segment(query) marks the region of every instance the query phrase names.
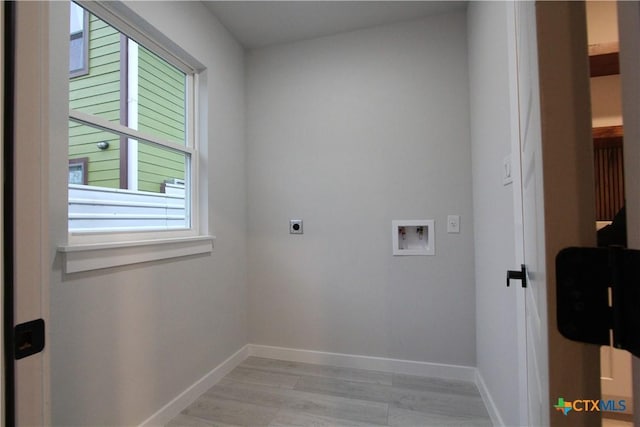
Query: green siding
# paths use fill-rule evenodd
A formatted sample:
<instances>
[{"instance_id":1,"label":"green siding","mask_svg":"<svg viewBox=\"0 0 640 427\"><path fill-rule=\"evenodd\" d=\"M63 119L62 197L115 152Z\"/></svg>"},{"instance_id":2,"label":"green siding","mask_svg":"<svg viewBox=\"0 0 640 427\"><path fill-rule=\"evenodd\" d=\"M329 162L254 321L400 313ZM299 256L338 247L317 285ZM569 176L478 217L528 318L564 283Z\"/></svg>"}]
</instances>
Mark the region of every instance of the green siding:
<instances>
[{"instance_id":1,"label":"green siding","mask_svg":"<svg viewBox=\"0 0 640 427\"><path fill-rule=\"evenodd\" d=\"M159 136L176 143L185 144L185 119L186 75L145 48L140 46L138 52L138 79L139 83L138 92L138 127L140 131ZM139 144L139 190L159 192L164 181L172 178L185 179L185 155L180 153L147 144Z\"/></svg>"},{"instance_id":2,"label":"green siding","mask_svg":"<svg viewBox=\"0 0 640 427\"><path fill-rule=\"evenodd\" d=\"M89 74L70 79L70 108L107 119L114 122L120 122L120 33L97 17L90 15L89 22ZM120 188L120 140L118 136L70 121L69 128L69 159L88 157L88 184L104 187ZM99 150L95 144L106 140L110 145L107 150Z\"/></svg>"},{"instance_id":3,"label":"green siding","mask_svg":"<svg viewBox=\"0 0 640 427\"><path fill-rule=\"evenodd\" d=\"M183 154L144 143L138 144L138 182L139 190L157 192L161 191L161 184L172 178L185 179L185 155Z\"/></svg>"},{"instance_id":4,"label":"green siding","mask_svg":"<svg viewBox=\"0 0 640 427\"><path fill-rule=\"evenodd\" d=\"M70 140L74 142L69 148L69 158L73 159L78 158L88 158L88 184L98 186L112 188L119 188L119 169L120 139L111 133L100 131L90 127L72 122L69 123L70 136ZM103 141L107 141L110 145L107 150L99 150L96 145Z\"/></svg>"},{"instance_id":5,"label":"green siding","mask_svg":"<svg viewBox=\"0 0 640 427\"><path fill-rule=\"evenodd\" d=\"M186 121L185 112L186 90L186 78L185 74L140 45L138 55L138 130L180 144L186 144ZM113 122L120 122L120 104L121 96L120 65L121 33L95 16L89 15L89 74L70 79L70 108L101 117ZM113 134L70 122L69 127L69 159L88 158L88 184L113 188L120 188L120 138ZM140 142L138 146L138 189L145 191L160 192L162 183L173 178L185 179L185 154ZM95 144L106 140L110 145L107 150L99 150Z\"/></svg>"}]
</instances>

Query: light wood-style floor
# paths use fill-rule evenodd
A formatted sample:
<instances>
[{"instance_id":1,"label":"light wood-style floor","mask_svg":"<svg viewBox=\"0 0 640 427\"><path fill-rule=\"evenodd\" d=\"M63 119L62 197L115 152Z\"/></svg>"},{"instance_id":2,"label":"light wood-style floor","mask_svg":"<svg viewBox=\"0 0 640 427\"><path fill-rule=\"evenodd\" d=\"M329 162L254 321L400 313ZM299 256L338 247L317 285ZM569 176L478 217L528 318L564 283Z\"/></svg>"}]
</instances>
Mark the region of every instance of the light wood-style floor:
<instances>
[{"instance_id":1,"label":"light wood-style floor","mask_svg":"<svg viewBox=\"0 0 640 427\"><path fill-rule=\"evenodd\" d=\"M311 426L315 427L366 426L492 426L489 416L476 386L471 382L419 377L381 372L249 357L166 426Z\"/></svg>"}]
</instances>

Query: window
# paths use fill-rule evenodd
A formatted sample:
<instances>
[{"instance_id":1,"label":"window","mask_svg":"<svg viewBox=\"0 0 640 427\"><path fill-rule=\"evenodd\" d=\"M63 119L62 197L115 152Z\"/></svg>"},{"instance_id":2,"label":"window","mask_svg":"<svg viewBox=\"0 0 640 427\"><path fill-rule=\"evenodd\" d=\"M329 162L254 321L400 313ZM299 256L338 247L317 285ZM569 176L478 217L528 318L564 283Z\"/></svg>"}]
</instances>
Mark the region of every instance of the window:
<instances>
[{"instance_id":1,"label":"window","mask_svg":"<svg viewBox=\"0 0 640 427\"><path fill-rule=\"evenodd\" d=\"M88 14L85 10L71 2L70 13L70 56L69 71L71 76L80 76L88 73L88 38L87 34L88 26Z\"/></svg>"},{"instance_id":2,"label":"window","mask_svg":"<svg viewBox=\"0 0 640 427\"><path fill-rule=\"evenodd\" d=\"M83 158L69 159L69 184L80 184L87 185L87 170L88 158Z\"/></svg>"},{"instance_id":3,"label":"window","mask_svg":"<svg viewBox=\"0 0 640 427\"><path fill-rule=\"evenodd\" d=\"M106 242L117 241L116 235L130 236L132 232L152 232L152 237L197 235L195 218L197 154L194 129L195 71L154 44L146 46L75 3L71 3L70 68L86 66L85 74L71 73L69 83L69 221L70 244L75 238ZM81 57L79 45L87 51L86 59Z\"/></svg>"}]
</instances>

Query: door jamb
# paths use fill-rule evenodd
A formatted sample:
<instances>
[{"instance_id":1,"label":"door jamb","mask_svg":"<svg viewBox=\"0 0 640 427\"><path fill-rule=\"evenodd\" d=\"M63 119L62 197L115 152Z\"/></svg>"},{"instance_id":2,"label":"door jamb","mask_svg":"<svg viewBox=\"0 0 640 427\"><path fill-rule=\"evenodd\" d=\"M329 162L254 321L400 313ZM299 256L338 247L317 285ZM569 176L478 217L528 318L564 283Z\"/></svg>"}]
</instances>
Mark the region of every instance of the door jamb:
<instances>
[{"instance_id":1,"label":"door jamb","mask_svg":"<svg viewBox=\"0 0 640 427\"><path fill-rule=\"evenodd\" d=\"M566 418L552 406L552 401L562 397L569 399L597 399L600 395L600 366L599 347L570 341L561 336L556 325L555 255L563 248L569 246L595 246L595 204L593 162L593 150L591 144L591 121L585 3L569 1L549 2L537 1L536 6L542 136L546 278L548 353L549 411L551 424L592 427L601 426L599 412L577 412Z\"/></svg>"},{"instance_id":2,"label":"door jamb","mask_svg":"<svg viewBox=\"0 0 640 427\"><path fill-rule=\"evenodd\" d=\"M513 196L514 230L515 265L520 265L524 263L524 239L523 216L522 187L520 148L518 75L517 58L517 33L514 1L506 2L508 65L510 104L511 169ZM518 387L519 425L527 425L529 416L528 411L528 403L526 328L525 292L517 288L516 295L517 323Z\"/></svg>"},{"instance_id":3,"label":"door jamb","mask_svg":"<svg viewBox=\"0 0 640 427\"><path fill-rule=\"evenodd\" d=\"M636 75L634 71L640 70L640 5L636 2L628 2L618 1L618 20L620 51L620 69L622 90L623 120L625 127L625 136L623 140L625 169L625 194L640 195L640 183L631 175L640 163L640 127L636 119L640 113L640 81L636 78L628 78ZM634 425L640 425L640 358L632 356ZM628 246L635 249L640 248L640 221L627 221L627 228ZM626 212L628 218L640 218L640 197L626 197Z\"/></svg>"}]
</instances>

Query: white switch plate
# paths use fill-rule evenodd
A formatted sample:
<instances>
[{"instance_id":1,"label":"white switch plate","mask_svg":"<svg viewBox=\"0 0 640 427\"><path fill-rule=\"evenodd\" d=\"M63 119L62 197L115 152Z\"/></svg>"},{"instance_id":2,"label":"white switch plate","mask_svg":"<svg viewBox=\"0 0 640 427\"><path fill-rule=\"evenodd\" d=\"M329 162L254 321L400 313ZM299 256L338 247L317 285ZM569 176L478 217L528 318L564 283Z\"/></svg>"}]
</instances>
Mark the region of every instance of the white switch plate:
<instances>
[{"instance_id":1,"label":"white switch plate","mask_svg":"<svg viewBox=\"0 0 640 427\"><path fill-rule=\"evenodd\" d=\"M458 215L448 215L447 222L447 232L450 233L460 233L460 216Z\"/></svg>"},{"instance_id":2,"label":"white switch plate","mask_svg":"<svg viewBox=\"0 0 640 427\"><path fill-rule=\"evenodd\" d=\"M503 184L505 186L511 184L513 181L512 172L512 168L511 155L508 155L504 157L503 162L502 174Z\"/></svg>"}]
</instances>

